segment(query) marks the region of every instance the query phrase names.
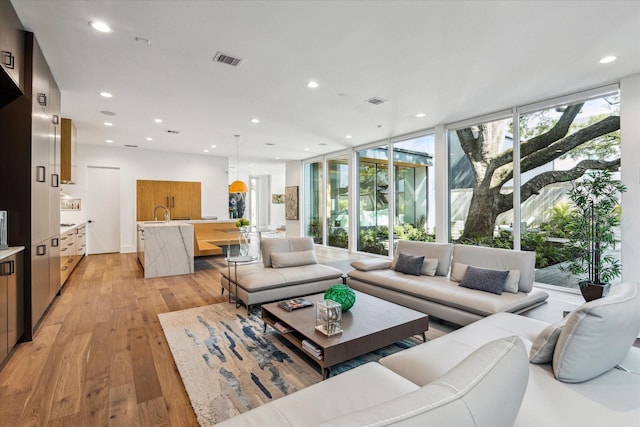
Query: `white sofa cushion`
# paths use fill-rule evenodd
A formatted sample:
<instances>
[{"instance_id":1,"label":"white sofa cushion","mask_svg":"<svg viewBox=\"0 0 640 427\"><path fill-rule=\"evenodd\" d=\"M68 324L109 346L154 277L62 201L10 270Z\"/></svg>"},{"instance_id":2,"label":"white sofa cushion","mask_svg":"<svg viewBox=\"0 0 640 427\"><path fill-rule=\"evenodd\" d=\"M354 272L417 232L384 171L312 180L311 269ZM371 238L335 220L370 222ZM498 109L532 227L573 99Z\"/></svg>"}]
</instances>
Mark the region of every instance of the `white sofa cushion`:
<instances>
[{"instance_id":1,"label":"white sofa cushion","mask_svg":"<svg viewBox=\"0 0 640 427\"><path fill-rule=\"evenodd\" d=\"M361 271L365 271L380 270L389 269L392 263L390 260L384 259L373 258L371 259L365 259L351 262L351 266L357 270Z\"/></svg>"},{"instance_id":2,"label":"white sofa cushion","mask_svg":"<svg viewBox=\"0 0 640 427\"><path fill-rule=\"evenodd\" d=\"M437 259L438 263L436 269L436 276L446 276L448 275L451 262L451 256L454 246L453 244L443 243L424 242L404 240L400 240L397 244L395 253L396 253L391 265L391 269L395 269L395 265L397 261L397 257L399 253L403 253L416 256L424 256L425 260L430 259Z\"/></svg>"},{"instance_id":3,"label":"white sofa cushion","mask_svg":"<svg viewBox=\"0 0 640 427\"><path fill-rule=\"evenodd\" d=\"M308 250L304 251L282 252L275 252L271 253L271 263L273 268L283 268L307 265L313 264L317 264L317 261L314 250Z\"/></svg>"},{"instance_id":4,"label":"white sofa cushion","mask_svg":"<svg viewBox=\"0 0 640 427\"><path fill-rule=\"evenodd\" d=\"M300 251L315 250L315 245L311 237L290 237L283 239L261 239L261 249L263 264L264 267L272 267L271 260L271 254L274 253L289 252Z\"/></svg>"},{"instance_id":5,"label":"white sofa cushion","mask_svg":"<svg viewBox=\"0 0 640 427\"><path fill-rule=\"evenodd\" d=\"M625 282L611 288L608 296L582 305L569 314L565 326L560 334L553 356L553 371L558 380L571 383L587 381L611 369L623 360L640 332L640 298L637 282Z\"/></svg>"},{"instance_id":6,"label":"white sofa cushion","mask_svg":"<svg viewBox=\"0 0 640 427\"><path fill-rule=\"evenodd\" d=\"M314 426L333 417L344 415L378 405L419 389L417 385L385 368L378 364L372 362L360 366L316 384L270 402L243 414L236 416L216 425L216 427L269 427L292 426L301 427Z\"/></svg>"},{"instance_id":7,"label":"white sofa cushion","mask_svg":"<svg viewBox=\"0 0 640 427\"><path fill-rule=\"evenodd\" d=\"M562 320L549 325L537 336L532 345L529 355L529 359L531 363L538 364L550 363L552 361L555 348L560 334L566 322L567 317L562 319Z\"/></svg>"},{"instance_id":8,"label":"white sofa cushion","mask_svg":"<svg viewBox=\"0 0 640 427\"><path fill-rule=\"evenodd\" d=\"M517 337L509 337L485 344L437 380L403 396L375 406L334 418L318 425L324 427L335 426L390 425L413 426L457 426L467 425L492 427L513 426L527 386L529 372L526 352L521 340ZM496 393L499 389L500 397L496 399Z\"/></svg>"}]
</instances>

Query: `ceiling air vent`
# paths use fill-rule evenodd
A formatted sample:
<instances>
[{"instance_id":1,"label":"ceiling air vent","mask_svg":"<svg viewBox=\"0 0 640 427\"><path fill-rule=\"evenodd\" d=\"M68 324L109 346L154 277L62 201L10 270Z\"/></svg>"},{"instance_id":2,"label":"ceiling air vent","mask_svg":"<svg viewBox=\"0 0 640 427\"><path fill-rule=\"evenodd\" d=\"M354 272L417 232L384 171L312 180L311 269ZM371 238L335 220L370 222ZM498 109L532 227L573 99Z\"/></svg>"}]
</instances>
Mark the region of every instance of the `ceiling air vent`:
<instances>
[{"instance_id":1,"label":"ceiling air vent","mask_svg":"<svg viewBox=\"0 0 640 427\"><path fill-rule=\"evenodd\" d=\"M213 59L214 62L217 62L227 64L236 67L240 64L242 60L241 58L237 58L227 54L221 52L217 52Z\"/></svg>"},{"instance_id":2,"label":"ceiling air vent","mask_svg":"<svg viewBox=\"0 0 640 427\"><path fill-rule=\"evenodd\" d=\"M138 145L126 144L123 146L130 148L138 148Z\"/></svg>"},{"instance_id":3,"label":"ceiling air vent","mask_svg":"<svg viewBox=\"0 0 640 427\"><path fill-rule=\"evenodd\" d=\"M180 132L181 131L173 130L167 130L166 132L170 134L179 134Z\"/></svg>"},{"instance_id":4,"label":"ceiling air vent","mask_svg":"<svg viewBox=\"0 0 640 427\"><path fill-rule=\"evenodd\" d=\"M379 105L385 103L386 101L380 98L374 97L371 98L366 100L365 102L367 102L373 105Z\"/></svg>"}]
</instances>

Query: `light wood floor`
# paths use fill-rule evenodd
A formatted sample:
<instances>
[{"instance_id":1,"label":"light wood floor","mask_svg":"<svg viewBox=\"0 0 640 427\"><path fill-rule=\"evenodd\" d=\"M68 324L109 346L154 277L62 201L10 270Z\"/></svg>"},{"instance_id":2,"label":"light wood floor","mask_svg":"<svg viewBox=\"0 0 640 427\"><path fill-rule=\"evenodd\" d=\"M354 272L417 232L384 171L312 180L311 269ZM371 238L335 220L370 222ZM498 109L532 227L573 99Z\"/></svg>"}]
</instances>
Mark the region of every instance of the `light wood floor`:
<instances>
[{"instance_id":1,"label":"light wood floor","mask_svg":"<svg viewBox=\"0 0 640 427\"><path fill-rule=\"evenodd\" d=\"M225 301L220 291L218 268L226 266L222 257L210 261L213 267L199 261L196 274L145 280L134 253L86 256L73 273L43 319L32 342L20 344L0 373L0 425L5 426L142 426L155 425L187 426L198 425L157 317L158 313L180 310Z\"/></svg>"}]
</instances>

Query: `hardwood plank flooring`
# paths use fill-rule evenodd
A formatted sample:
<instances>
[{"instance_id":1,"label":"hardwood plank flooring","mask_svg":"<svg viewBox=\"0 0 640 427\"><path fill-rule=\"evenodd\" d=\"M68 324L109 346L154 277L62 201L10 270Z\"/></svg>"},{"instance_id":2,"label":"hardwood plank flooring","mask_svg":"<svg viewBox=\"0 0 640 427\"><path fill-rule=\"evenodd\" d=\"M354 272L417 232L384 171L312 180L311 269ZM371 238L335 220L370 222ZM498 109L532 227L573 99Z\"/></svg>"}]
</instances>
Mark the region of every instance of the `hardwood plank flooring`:
<instances>
[{"instance_id":1,"label":"hardwood plank flooring","mask_svg":"<svg viewBox=\"0 0 640 427\"><path fill-rule=\"evenodd\" d=\"M32 342L20 343L0 373L0 424L18 426L145 426L149 425L194 426L197 422L158 320L157 313L186 309L226 301L226 295L222 296L219 281L219 270L227 267L222 256L198 260L198 270L192 275L144 279L135 254L107 254L86 256L72 274L40 324Z\"/></svg>"}]
</instances>

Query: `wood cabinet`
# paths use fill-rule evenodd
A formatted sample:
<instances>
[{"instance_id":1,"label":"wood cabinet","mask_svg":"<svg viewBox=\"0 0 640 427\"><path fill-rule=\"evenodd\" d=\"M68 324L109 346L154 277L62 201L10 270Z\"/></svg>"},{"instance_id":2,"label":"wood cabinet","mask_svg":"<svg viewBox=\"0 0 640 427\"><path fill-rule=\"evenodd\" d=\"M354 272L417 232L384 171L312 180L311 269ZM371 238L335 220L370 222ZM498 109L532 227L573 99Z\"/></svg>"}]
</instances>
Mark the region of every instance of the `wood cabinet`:
<instances>
[{"instance_id":1,"label":"wood cabinet","mask_svg":"<svg viewBox=\"0 0 640 427\"><path fill-rule=\"evenodd\" d=\"M22 73L24 58L24 34L19 20L9 1L0 1L0 107L5 103L13 100L21 95L24 88L24 83L22 79Z\"/></svg>"},{"instance_id":2,"label":"wood cabinet","mask_svg":"<svg viewBox=\"0 0 640 427\"><path fill-rule=\"evenodd\" d=\"M169 210L170 218L174 220L185 219L201 219L201 182L195 182L167 181L145 180L137 180L137 221L153 221L157 216L157 220L164 220L165 214L163 209L158 208L154 215L154 210L160 206L165 207Z\"/></svg>"},{"instance_id":3,"label":"wood cabinet","mask_svg":"<svg viewBox=\"0 0 640 427\"><path fill-rule=\"evenodd\" d=\"M63 184L70 184L75 182L75 175L76 145L77 141L76 137L77 131L75 126L71 119L65 118L61 118L60 147L61 152L60 167L60 179Z\"/></svg>"},{"instance_id":4,"label":"wood cabinet","mask_svg":"<svg viewBox=\"0 0 640 427\"><path fill-rule=\"evenodd\" d=\"M60 277L61 286L63 285L81 260L85 254L86 242L86 224L82 224L74 228L63 233L60 238L60 261L58 273Z\"/></svg>"},{"instance_id":5,"label":"wood cabinet","mask_svg":"<svg viewBox=\"0 0 640 427\"><path fill-rule=\"evenodd\" d=\"M23 255L21 251L15 254L0 260L0 364L11 351L22 335L24 331L23 310Z\"/></svg>"}]
</instances>

